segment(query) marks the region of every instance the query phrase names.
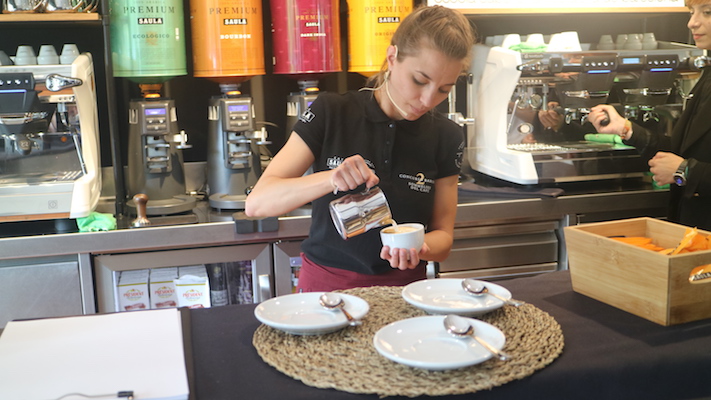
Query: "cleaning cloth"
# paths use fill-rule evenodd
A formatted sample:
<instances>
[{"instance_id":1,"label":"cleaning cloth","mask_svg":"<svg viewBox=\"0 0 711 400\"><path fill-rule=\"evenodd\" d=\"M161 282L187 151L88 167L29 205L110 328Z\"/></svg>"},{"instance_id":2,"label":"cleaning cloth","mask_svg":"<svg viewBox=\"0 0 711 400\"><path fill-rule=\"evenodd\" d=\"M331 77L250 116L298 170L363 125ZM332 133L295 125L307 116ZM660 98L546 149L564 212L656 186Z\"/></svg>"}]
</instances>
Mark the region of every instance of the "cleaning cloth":
<instances>
[{"instance_id":1,"label":"cleaning cloth","mask_svg":"<svg viewBox=\"0 0 711 400\"><path fill-rule=\"evenodd\" d=\"M510 50L516 51L524 53L533 52L545 52L547 48L547 44L530 43L522 42L509 47Z\"/></svg>"},{"instance_id":2,"label":"cleaning cloth","mask_svg":"<svg viewBox=\"0 0 711 400\"><path fill-rule=\"evenodd\" d=\"M622 139L619 135L611 134L596 133L594 134L585 134L583 138L587 141L602 143L623 144Z\"/></svg>"},{"instance_id":3,"label":"cleaning cloth","mask_svg":"<svg viewBox=\"0 0 711 400\"><path fill-rule=\"evenodd\" d=\"M118 227L114 216L106 213L92 212L86 217L77 218L76 221L80 232L93 232L114 230Z\"/></svg>"}]
</instances>

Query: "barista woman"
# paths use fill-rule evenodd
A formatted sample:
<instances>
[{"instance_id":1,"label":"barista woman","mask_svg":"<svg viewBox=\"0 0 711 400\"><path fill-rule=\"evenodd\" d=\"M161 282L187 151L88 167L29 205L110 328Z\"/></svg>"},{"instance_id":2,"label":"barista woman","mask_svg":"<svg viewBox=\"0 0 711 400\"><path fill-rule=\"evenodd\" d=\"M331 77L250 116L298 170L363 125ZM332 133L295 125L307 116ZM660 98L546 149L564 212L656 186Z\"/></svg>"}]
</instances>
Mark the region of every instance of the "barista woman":
<instances>
[{"instance_id":1,"label":"barista woman","mask_svg":"<svg viewBox=\"0 0 711 400\"><path fill-rule=\"evenodd\" d=\"M300 117L287 142L269 164L247 199L245 212L252 217L278 216L312 202L312 221L310 235L302 245L302 265L299 278L299 291L321 291L378 285L403 285L424 278L426 261L443 261L451 250L457 201L457 185L463 148L463 133L460 127L433 109L446 98L460 75L467 69L474 37L470 22L458 11L439 6L417 8L403 20L392 38L381 72L370 79L370 87L341 94L323 92ZM344 194L360 192L376 185L381 188L388 200L394 219L399 222L419 222L426 226L425 244L419 253L413 249L391 249L381 244L378 230L372 230L344 241L332 223L328 203ZM303 175L312 166L314 173Z\"/></svg>"},{"instance_id":2,"label":"barista woman","mask_svg":"<svg viewBox=\"0 0 711 400\"><path fill-rule=\"evenodd\" d=\"M660 185L671 184L671 198L668 218L673 221L711 231L711 120L708 116L711 112L711 72L705 69L700 79L692 90L693 96L687 103L684 111L674 127L671 136L657 135L623 118L610 105L600 105L592 108L589 118L599 132L617 134L622 137L624 143L635 146L642 154L651 157L648 163L654 180ZM690 18L687 25L691 32L698 48L707 50L711 49L711 0L686 0L686 5L690 11ZM610 123L604 127L599 124L609 116Z\"/></svg>"}]
</instances>

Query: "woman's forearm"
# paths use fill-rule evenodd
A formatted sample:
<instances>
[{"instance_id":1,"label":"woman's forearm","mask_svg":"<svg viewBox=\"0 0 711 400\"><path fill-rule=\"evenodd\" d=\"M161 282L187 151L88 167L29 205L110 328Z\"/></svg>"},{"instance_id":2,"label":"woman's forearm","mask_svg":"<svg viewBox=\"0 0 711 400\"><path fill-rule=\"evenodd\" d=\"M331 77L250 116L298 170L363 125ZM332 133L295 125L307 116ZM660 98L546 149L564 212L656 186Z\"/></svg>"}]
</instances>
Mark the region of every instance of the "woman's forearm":
<instances>
[{"instance_id":1,"label":"woman's forearm","mask_svg":"<svg viewBox=\"0 0 711 400\"><path fill-rule=\"evenodd\" d=\"M426 233L425 240L429 248L429 252L421 258L427 261L440 262L446 260L450 253L453 243L453 236L447 232L440 230L437 230Z\"/></svg>"},{"instance_id":2,"label":"woman's forearm","mask_svg":"<svg viewBox=\"0 0 711 400\"><path fill-rule=\"evenodd\" d=\"M262 177L247 198L245 213L251 217L266 217L281 216L314 200L332 191L329 175L333 171L325 171L294 178L285 178L274 176L266 176Z\"/></svg>"}]
</instances>

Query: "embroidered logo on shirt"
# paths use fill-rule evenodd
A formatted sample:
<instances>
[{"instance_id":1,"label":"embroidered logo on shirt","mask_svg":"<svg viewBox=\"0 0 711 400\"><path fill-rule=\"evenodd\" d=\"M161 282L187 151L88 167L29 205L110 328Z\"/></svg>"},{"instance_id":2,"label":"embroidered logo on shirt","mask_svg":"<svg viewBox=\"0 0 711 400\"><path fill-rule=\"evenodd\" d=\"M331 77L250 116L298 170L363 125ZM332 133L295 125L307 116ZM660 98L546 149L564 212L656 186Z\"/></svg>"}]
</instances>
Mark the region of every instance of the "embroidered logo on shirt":
<instances>
[{"instance_id":1,"label":"embroidered logo on shirt","mask_svg":"<svg viewBox=\"0 0 711 400\"><path fill-rule=\"evenodd\" d=\"M338 156L333 156L328 158L327 157L326 166L330 169L334 169L338 167L344 160L344 157ZM374 165L370 160L366 159L364 159L364 160L366 164L370 169L375 170L375 166Z\"/></svg>"},{"instance_id":2,"label":"embroidered logo on shirt","mask_svg":"<svg viewBox=\"0 0 711 400\"><path fill-rule=\"evenodd\" d=\"M455 163L456 167L461 169L463 158L463 153L465 145L464 142L461 142L458 148L458 150L455 156Z\"/></svg>"},{"instance_id":3,"label":"embroidered logo on shirt","mask_svg":"<svg viewBox=\"0 0 711 400\"><path fill-rule=\"evenodd\" d=\"M305 123L308 123L312 121L315 116L315 114L310 109L306 109L299 117L299 120Z\"/></svg>"},{"instance_id":4,"label":"embroidered logo on shirt","mask_svg":"<svg viewBox=\"0 0 711 400\"><path fill-rule=\"evenodd\" d=\"M399 178L403 179L408 181L408 186L411 190L423 193L428 193L431 191L434 180L425 177L424 173L421 172L414 175L402 174L399 175Z\"/></svg>"}]
</instances>

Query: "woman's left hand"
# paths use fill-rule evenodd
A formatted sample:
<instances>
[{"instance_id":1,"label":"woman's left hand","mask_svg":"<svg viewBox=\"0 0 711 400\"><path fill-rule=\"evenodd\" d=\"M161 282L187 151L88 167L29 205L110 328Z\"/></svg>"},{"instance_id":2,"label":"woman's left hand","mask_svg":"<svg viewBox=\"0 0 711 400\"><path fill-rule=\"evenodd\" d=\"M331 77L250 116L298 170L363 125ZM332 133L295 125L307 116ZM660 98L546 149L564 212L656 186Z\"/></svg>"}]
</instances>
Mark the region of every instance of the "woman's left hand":
<instances>
[{"instance_id":1,"label":"woman's left hand","mask_svg":"<svg viewBox=\"0 0 711 400\"><path fill-rule=\"evenodd\" d=\"M648 163L650 167L650 171L653 175L653 178L657 184L662 185L674 183L674 179L673 175L676 171L684 158L672 153L666 152L658 152Z\"/></svg>"},{"instance_id":2,"label":"woman's left hand","mask_svg":"<svg viewBox=\"0 0 711 400\"><path fill-rule=\"evenodd\" d=\"M420 264L420 255L425 253L430 250L425 243L419 253L414 249L395 248L391 253L391 248L388 246L383 246L381 250L380 257L389 262L392 268L401 270L414 269Z\"/></svg>"}]
</instances>

